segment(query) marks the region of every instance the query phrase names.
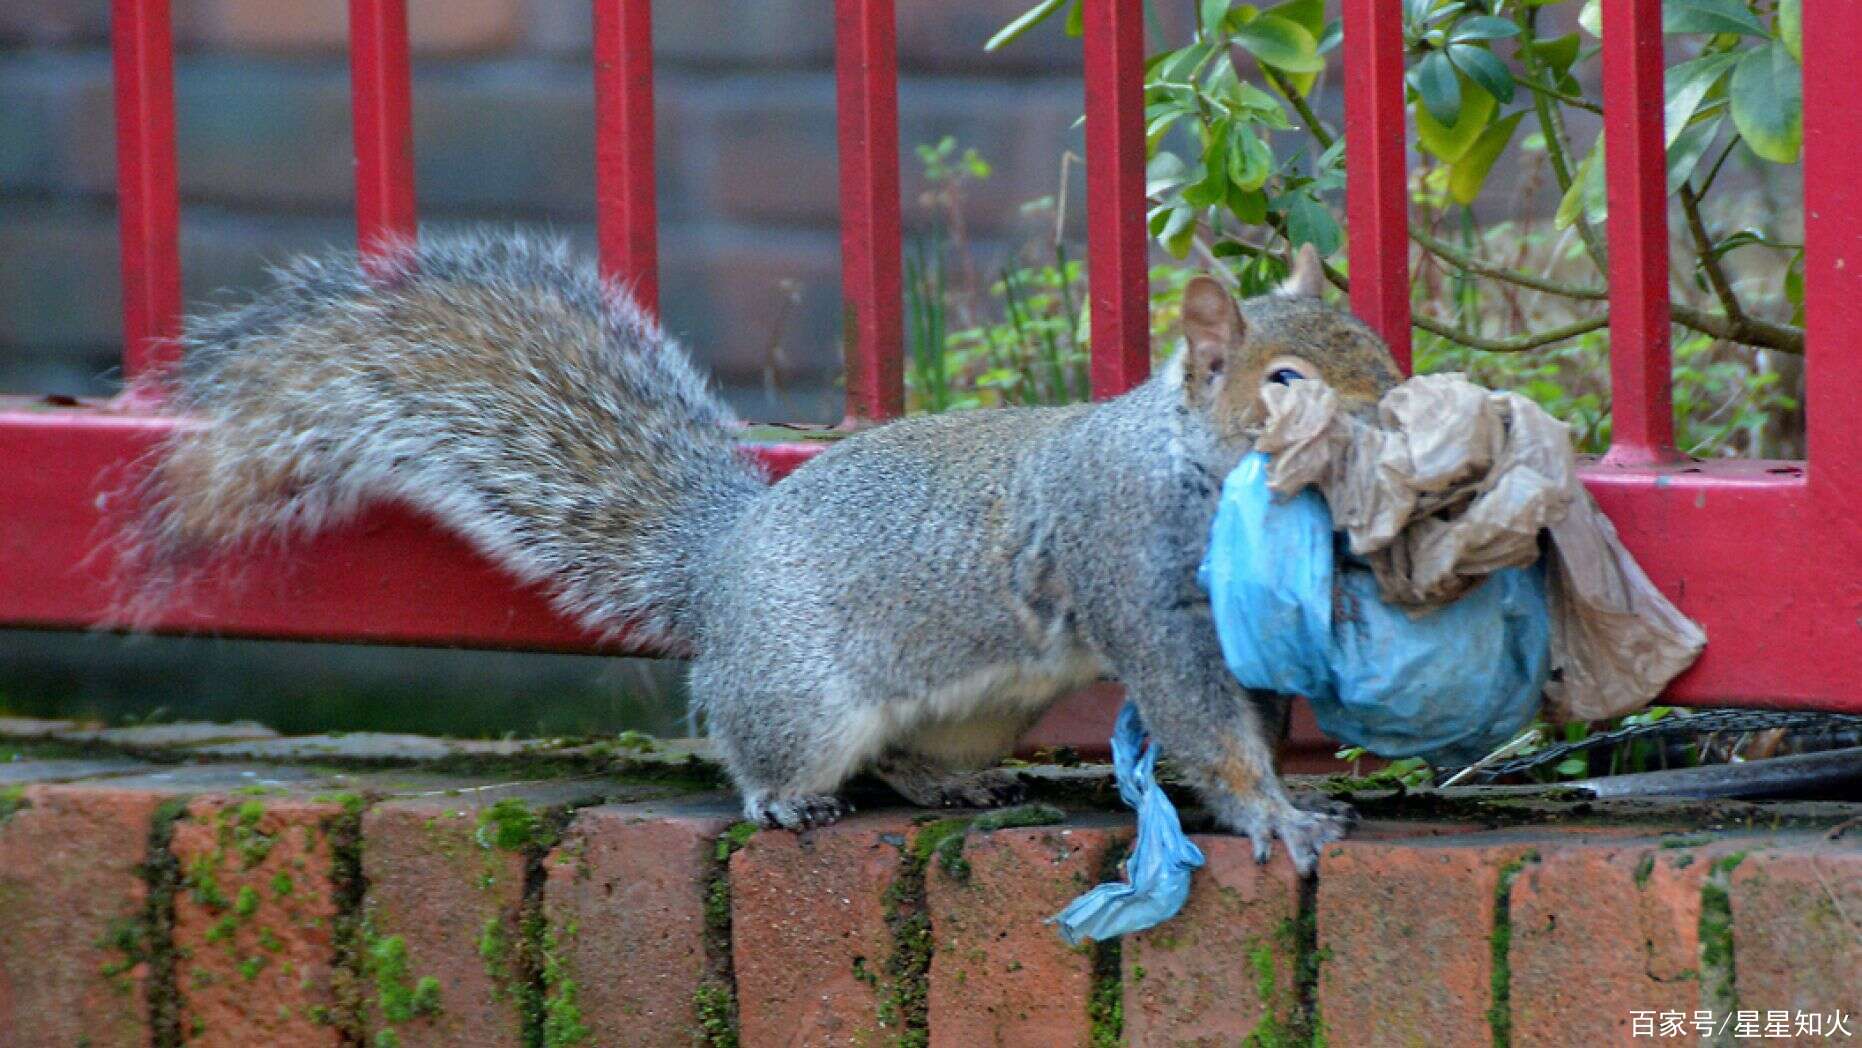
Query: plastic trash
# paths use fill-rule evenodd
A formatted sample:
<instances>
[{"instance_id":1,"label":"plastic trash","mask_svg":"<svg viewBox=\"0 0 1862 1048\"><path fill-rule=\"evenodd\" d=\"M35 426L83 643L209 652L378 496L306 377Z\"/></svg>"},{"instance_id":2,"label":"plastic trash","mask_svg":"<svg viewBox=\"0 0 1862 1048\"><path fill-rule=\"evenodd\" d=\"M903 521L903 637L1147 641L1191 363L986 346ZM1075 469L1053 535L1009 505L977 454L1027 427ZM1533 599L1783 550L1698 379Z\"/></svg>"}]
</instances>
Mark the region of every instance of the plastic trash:
<instances>
[{"instance_id":1,"label":"plastic trash","mask_svg":"<svg viewBox=\"0 0 1862 1048\"><path fill-rule=\"evenodd\" d=\"M1136 842L1125 864L1126 880L1102 884L1081 895L1051 920L1071 946L1086 940L1102 941L1155 926L1179 912L1188 896L1192 872L1206 862L1200 849L1185 836L1176 810L1154 775L1160 748L1149 742L1136 707L1127 701L1119 713L1111 743L1118 787L1124 803L1137 811Z\"/></svg>"},{"instance_id":2,"label":"plastic trash","mask_svg":"<svg viewBox=\"0 0 1862 1048\"><path fill-rule=\"evenodd\" d=\"M1450 603L1427 609L1402 608L1385 602L1372 571L1338 547L1326 502L1310 488L1280 499L1268 487L1268 459L1259 452L1249 454L1226 480L1198 579L1209 595L1225 663L1244 687L1306 696L1327 735L1388 758L1420 756L1433 765L1458 766L1474 762L1519 732L1537 713L1546 681L1550 627L1543 567L1502 568Z\"/></svg>"},{"instance_id":3,"label":"plastic trash","mask_svg":"<svg viewBox=\"0 0 1862 1048\"><path fill-rule=\"evenodd\" d=\"M1522 395L1485 389L1454 373L1413 377L1384 395L1373 423L1344 410L1335 392L1318 380L1263 387L1266 416L1254 446L1270 456L1268 488L1281 495L1317 491L1350 550L1368 564L1386 601L1414 610L1458 602L1500 568L1544 567L1551 632L1545 715L1553 721L1602 719L1641 710L1698 657L1707 642L1704 634L1644 574L1581 482L1567 427Z\"/></svg>"}]
</instances>

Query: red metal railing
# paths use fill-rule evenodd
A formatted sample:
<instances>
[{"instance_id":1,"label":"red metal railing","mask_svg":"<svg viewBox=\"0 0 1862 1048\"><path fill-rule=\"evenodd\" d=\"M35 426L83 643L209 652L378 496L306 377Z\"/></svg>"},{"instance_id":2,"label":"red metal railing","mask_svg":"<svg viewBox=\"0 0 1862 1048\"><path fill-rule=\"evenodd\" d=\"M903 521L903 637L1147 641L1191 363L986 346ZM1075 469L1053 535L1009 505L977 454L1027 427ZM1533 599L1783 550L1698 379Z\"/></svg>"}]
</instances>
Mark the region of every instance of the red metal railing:
<instances>
[{"instance_id":1,"label":"red metal railing","mask_svg":"<svg viewBox=\"0 0 1862 1048\"><path fill-rule=\"evenodd\" d=\"M1707 655L1673 687L1676 700L1862 710L1862 312L1862 114L1836 75L1805 77L1809 462L1687 462L1674 453L1670 402L1659 4L1604 0L1615 445L1585 478L1653 579L1709 631ZM381 507L354 524L307 541L289 556L241 564L236 585L206 586L150 624L166 631L568 650L629 651L625 640L603 643L553 613L538 588L516 585L453 537L395 507ZM134 465L173 424L127 401L62 408L18 398L0 402L0 467L9 495L0 505L0 624L83 627L107 620L112 606L106 496L123 487ZM860 421L893 417L903 406L896 62L892 0L835 0L848 417ZM1143 380L1148 365L1147 236L1144 228L1141 0L1087 0L1085 85L1094 393L1111 396ZM180 311L172 60L167 0L113 0L127 375L139 375L169 354ZM1343 0L1352 304L1407 361L1410 319L1402 27L1389 0ZM657 302L650 0L595 0L596 166L601 267L652 306ZM359 248L377 254L415 229L405 0L350 0ZM1806 0L1805 68L1842 69L1848 41L1862 36L1862 6L1839 0ZM781 474L813 452L799 445L756 445L753 450Z\"/></svg>"}]
</instances>

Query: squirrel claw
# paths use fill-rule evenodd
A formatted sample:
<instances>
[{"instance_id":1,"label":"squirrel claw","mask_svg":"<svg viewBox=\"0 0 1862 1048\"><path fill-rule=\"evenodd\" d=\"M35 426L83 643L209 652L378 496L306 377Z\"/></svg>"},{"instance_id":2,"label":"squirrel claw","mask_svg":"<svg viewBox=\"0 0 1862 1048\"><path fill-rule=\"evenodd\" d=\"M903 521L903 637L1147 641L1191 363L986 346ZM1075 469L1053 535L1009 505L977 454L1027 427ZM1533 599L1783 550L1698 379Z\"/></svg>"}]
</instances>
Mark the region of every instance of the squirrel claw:
<instances>
[{"instance_id":1,"label":"squirrel claw","mask_svg":"<svg viewBox=\"0 0 1862 1048\"><path fill-rule=\"evenodd\" d=\"M1251 801L1234 806L1224 821L1238 832L1250 838L1256 863L1266 863L1272 856L1273 840L1277 837L1284 842L1290 859L1300 875L1310 874L1316 865L1323 846L1344 836L1356 822L1356 814L1346 805L1328 801L1321 810L1309 810L1284 803L1272 804L1262 801Z\"/></svg>"},{"instance_id":2,"label":"squirrel claw","mask_svg":"<svg viewBox=\"0 0 1862 1048\"><path fill-rule=\"evenodd\" d=\"M778 828L799 831L830 825L854 811L853 806L840 798L829 795L804 795L778 799L752 798L746 805L746 816L766 828Z\"/></svg>"}]
</instances>

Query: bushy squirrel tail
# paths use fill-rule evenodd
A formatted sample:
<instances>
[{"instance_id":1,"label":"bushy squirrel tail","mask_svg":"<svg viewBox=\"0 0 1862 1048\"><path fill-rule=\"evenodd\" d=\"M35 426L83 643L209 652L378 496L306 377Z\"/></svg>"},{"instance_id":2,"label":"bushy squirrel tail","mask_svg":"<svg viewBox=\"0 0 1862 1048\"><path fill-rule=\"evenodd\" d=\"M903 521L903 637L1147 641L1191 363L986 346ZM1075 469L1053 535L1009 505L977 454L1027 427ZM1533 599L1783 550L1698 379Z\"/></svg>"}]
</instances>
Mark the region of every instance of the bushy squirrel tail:
<instances>
[{"instance_id":1,"label":"bushy squirrel tail","mask_svg":"<svg viewBox=\"0 0 1862 1048\"><path fill-rule=\"evenodd\" d=\"M381 270L364 271L353 259L305 259L274 271L274 284L246 305L188 323L182 363L168 378L175 407L210 424L181 432L164 448L142 488L135 542L148 577L258 539L315 531L378 499L399 500L433 515L522 578L545 581L561 609L598 629L626 626L647 643L690 646L697 565L707 545L768 482L734 447L735 418L676 344L619 289L572 259L564 243L504 235L422 239Z\"/></svg>"}]
</instances>

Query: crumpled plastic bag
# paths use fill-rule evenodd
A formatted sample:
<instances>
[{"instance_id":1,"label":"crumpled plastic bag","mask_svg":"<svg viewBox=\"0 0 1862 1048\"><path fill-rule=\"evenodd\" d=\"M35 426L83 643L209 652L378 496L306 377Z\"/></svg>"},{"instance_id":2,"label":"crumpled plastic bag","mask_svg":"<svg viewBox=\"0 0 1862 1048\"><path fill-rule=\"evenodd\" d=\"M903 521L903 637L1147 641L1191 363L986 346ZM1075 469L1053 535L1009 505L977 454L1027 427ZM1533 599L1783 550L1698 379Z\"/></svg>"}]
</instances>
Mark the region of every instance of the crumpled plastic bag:
<instances>
[{"instance_id":1,"label":"crumpled plastic bag","mask_svg":"<svg viewBox=\"0 0 1862 1048\"><path fill-rule=\"evenodd\" d=\"M1353 554L1368 562L1386 601L1419 610L1453 602L1496 571L1538 561L1544 533L1551 632L1546 712L1555 721L1614 717L1643 708L1697 658L1707 639L1699 626L1680 613L1638 567L1577 477L1567 428L1522 395L1487 390L1454 373L1415 377L1384 395L1375 425L1344 413L1333 390L1316 380L1263 388L1266 418L1254 447L1269 455L1267 486L1283 496L1313 486L1322 495Z\"/></svg>"},{"instance_id":2,"label":"crumpled plastic bag","mask_svg":"<svg viewBox=\"0 0 1862 1048\"><path fill-rule=\"evenodd\" d=\"M1071 946L1086 940L1102 941L1155 926L1179 912L1189 893L1191 873L1206 862L1201 850L1184 834L1177 812L1154 775L1159 748L1148 741L1137 707L1127 701L1119 713L1111 743L1118 787L1124 803L1137 811L1136 841L1125 863L1127 881L1103 883L1080 896L1051 920Z\"/></svg>"},{"instance_id":3,"label":"crumpled plastic bag","mask_svg":"<svg viewBox=\"0 0 1862 1048\"><path fill-rule=\"evenodd\" d=\"M1255 451L1246 457L1225 481L1198 582L1210 594L1212 615L1227 667L1244 687L1306 696L1322 730L1335 739L1389 757L1420 756L1436 766L1461 766L1474 762L1514 736L1535 716L1546 681L1549 628L1543 572L1539 565L1494 570L1489 580L1454 601L1418 611L1387 603L1372 572L1361 560L1336 550L1332 519L1322 498L1310 489L1279 499L1269 490L1267 456Z\"/></svg>"}]
</instances>

